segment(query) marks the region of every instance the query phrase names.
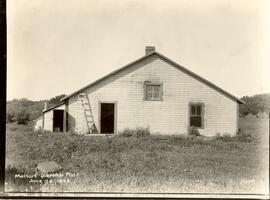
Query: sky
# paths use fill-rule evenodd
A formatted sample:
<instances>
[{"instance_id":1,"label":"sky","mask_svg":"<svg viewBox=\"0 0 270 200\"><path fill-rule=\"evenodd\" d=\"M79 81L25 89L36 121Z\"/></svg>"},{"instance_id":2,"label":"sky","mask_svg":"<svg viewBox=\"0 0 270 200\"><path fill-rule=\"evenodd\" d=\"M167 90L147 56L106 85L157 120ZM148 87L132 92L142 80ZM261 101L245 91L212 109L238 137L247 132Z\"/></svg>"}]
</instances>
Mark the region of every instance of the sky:
<instances>
[{"instance_id":1,"label":"sky","mask_svg":"<svg viewBox=\"0 0 270 200\"><path fill-rule=\"evenodd\" d=\"M238 97L270 92L270 58L269 54L270 46L270 12L266 12L270 5L270 0L203 0L64 0L8 0L7 7L7 101L16 98L26 98L32 100L43 100L62 94L68 94L133 61L144 55L145 46L155 46L156 50L174 61Z\"/></svg>"}]
</instances>

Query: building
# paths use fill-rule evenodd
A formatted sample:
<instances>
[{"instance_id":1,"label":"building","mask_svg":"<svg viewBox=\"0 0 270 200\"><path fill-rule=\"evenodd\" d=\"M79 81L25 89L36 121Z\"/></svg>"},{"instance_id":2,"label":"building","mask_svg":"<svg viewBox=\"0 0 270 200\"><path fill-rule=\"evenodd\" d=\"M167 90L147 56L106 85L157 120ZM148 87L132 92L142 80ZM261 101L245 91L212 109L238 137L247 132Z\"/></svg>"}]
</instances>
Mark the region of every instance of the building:
<instances>
[{"instance_id":1,"label":"building","mask_svg":"<svg viewBox=\"0 0 270 200\"><path fill-rule=\"evenodd\" d=\"M137 127L145 127L149 128L152 134L162 134L166 135L177 134L187 134L187 130L191 126L197 127L201 135L212 136L225 133L235 135L238 129L239 104L243 103L242 101L214 84L183 67L156 51L154 47L147 45L144 56L109 74L82 88L63 98L60 105L44 110L41 118L37 119L36 126L48 131L75 132L79 134L115 134L127 128L134 129Z\"/></svg>"}]
</instances>

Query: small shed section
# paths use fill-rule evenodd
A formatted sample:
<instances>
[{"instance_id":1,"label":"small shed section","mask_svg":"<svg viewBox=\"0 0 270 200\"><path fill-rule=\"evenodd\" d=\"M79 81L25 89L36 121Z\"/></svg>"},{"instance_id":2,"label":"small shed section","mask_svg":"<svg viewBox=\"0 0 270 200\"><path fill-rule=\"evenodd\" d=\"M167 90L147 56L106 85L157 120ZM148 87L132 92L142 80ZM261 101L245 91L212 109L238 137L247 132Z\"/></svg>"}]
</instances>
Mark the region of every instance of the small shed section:
<instances>
[{"instance_id":1,"label":"small shed section","mask_svg":"<svg viewBox=\"0 0 270 200\"><path fill-rule=\"evenodd\" d=\"M42 116L38 118L34 120L33 119L34 125L34 129L35 131L42 130L43 126L43 117Z\"/></svg>"},{"instance_id":2,"label":"small shed section","mask_svg":"<svg viewBox=\"0 0 270 200\"><path fill-rule=\"evenodd\" d=\"M66 104L62 103L48 109L44 109L44 110L41 117L35 120L34 121L34 130L36 131L41 129L45 131L56 132L64 132L66 131L65 126L66 128L66 116L65 105Z\"/></svg>"}]
</instances>

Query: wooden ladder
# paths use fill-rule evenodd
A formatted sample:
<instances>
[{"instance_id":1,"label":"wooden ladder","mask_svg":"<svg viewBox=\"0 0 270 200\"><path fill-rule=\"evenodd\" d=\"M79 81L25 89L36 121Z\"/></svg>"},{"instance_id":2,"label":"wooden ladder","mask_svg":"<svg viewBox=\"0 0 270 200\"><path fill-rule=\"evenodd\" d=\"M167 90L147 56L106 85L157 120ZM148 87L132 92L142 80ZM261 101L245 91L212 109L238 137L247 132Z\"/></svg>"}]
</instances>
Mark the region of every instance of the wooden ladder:
<instances>
[{"instance_id":1,"label":"wooden ladder","mask_svg":"<svg viewBox=\"0 0 270 200\"><path fill-rule=\"evenodd\" d=\"M97 131L96 126L95 126L92 112L89 99L88 100L88 95L85 93L80 93L78 96L78 98L82 105L84 112L84 114L86 121L87 126L89 131L88 133L92 134L97 133Z\"/></svg>"}]
</instances>

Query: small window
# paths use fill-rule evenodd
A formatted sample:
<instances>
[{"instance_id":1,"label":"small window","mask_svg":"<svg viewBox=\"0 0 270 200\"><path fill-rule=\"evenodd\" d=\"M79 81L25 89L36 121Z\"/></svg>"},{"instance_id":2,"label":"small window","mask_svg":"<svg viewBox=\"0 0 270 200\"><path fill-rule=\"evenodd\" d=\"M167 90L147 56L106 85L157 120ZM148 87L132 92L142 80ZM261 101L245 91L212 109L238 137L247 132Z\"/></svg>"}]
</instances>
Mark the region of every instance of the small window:
<instances>
[{"instance_id":1,"label":"small window","mask_svg":"<svg viewBox=\"0 0 270 200\"><path fill-rule=\"evenodd\" d=\"M162 100L162 86L163 85L159 84L146 83L145 86L145 100Z\"/></svg>"},{"instance_id":2,"label":"small window","mask_svg":"<svg viewBox=\"0 0 270 200\"><path fill-rule=\"evenodd\" d=\"M202 112L203 104L190 104L190 126L196 127L199 128L203 128L203 116Z\"/></svg>"}]
</instances>

